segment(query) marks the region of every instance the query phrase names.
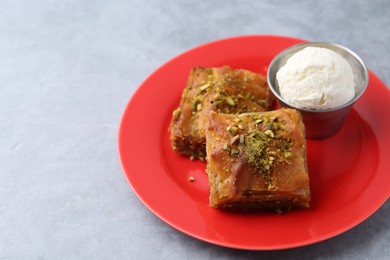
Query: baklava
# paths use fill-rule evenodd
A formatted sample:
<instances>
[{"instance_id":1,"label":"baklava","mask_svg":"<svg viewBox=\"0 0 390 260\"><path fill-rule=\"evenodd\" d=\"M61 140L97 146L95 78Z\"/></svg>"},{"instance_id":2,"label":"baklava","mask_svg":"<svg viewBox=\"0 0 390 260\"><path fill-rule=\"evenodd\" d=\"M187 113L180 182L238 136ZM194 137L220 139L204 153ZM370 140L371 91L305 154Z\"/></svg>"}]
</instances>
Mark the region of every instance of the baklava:
<instances>
[{"instance_id":1,"label":"baklava","mask_svg":"<svg viewBox=\"0 0 390 260\"><path fill-rule=\"evenodd\" d=\"M309 208L311 196L310 197L309 179L306 158L306 148L304 126L300 112L293 109L282 109L273 111L258 113L247 113L236 115L211 112L206 133L207 153L207 168L210 190L210 207L236 210L273 210L281 212L296 208Z\"/></svg>"},{"instance_id":2,"label":"baklava","mask_svg":"<svg viewBox=\"0 0 390 260\"><path fill-rule=\"evenodd\" d=\"M178 108L174 110L171 123L169 128L170 132L170 138L173 150L194 159L199 159L204 160L206 156L206 135L205 133L210 111L214 111L219 113L236 114L251 112L269 111L273 107L274 98L268 86L266 79L263 75L242 69L235 70L228 66L218 68L193 67L191 71Z\"/></svg>"}]
</instances>

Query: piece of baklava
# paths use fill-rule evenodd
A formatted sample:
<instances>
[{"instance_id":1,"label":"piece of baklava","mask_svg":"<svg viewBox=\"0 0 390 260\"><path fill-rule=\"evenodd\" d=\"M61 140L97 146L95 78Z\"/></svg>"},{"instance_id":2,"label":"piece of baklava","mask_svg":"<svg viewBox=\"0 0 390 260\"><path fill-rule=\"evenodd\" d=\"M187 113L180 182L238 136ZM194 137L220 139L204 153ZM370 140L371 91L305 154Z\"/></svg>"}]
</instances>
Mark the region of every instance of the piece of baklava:
<instances>
[{"instance_id":1,"label":"piece of baklava","mask_svg":"<svg viewBox=\"0 0 390 260\"><path fill-rule=\"evenodd\" d=\"M274 101L274 97L269 88L265 77L259 74L246 70L241 69L235 70L228 66L217 68L194 67L191 71L178 108L174 110L172 120L170 126L170 138L173 149L177 152L185 155L193 159L197 158L204 160L206 156L205 145L206 147L205 130L210 111L232 114L236 114L248 112L258 112L270 110Z\"/></svg>"},{"instance_id":2,"label":"piece of baklava","mask_svg":"<svg viewBox=\"0 0 390 260\"><path fill-rule=\"evenodd\" d=\"M249 113L234 115L211 112L206 133L207 145L207 168L210 190L210 207L238 210L265 209L280 211L285 211L295 208L308 208L310 204L310 198L309 179L306 158L306 150L304 126L300 112L293 109L282 109L273 111L260 113Z\"/></svg>"}]
</instances>

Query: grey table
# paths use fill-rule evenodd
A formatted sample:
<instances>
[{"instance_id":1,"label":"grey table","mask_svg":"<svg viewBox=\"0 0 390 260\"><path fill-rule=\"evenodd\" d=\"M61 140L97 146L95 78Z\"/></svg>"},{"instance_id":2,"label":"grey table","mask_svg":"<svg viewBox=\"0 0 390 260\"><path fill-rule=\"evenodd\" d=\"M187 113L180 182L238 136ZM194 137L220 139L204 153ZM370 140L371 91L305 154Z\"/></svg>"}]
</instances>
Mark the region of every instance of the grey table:
<instances>
[{"instance_id":1,"label":"grey table","mask_svg":"<svg viewBox=\"0 0 390 260\"><path fill-rule=\"evenodd\" d=\"M129 186L122 172L117 152L117 134L122 112L133 93L145 78L164 62L188 49L209 41L232 36L255 34L270 34L297 37L315 41L333 41L349 47L363 57L369 67L386 85L390 87L390 2L386 0L364 1L283 1L90 1L26 1L0 1L0 259L244 259L248 258L335 259L390 259L390 203L386 202L374 215L353 229L332 239L305 247L280 251L247 251L224 248L202 242L182 234L161 221L142 204Z\"/></svg>"}]
</instances>

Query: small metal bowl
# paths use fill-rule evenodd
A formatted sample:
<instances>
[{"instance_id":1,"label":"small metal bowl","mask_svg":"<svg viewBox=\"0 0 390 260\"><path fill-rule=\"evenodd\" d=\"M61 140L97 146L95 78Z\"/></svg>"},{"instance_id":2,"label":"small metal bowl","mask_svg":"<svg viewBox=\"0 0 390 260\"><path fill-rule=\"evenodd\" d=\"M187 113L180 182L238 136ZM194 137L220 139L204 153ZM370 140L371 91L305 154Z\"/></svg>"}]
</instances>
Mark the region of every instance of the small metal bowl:
<instances>
[{"instance_id":1,"label":"small metal bowl","mask_svg":"<svg viewBox=\"0 0 390 260\"><path fill-rule=\"evenodd\" d=\"M306 132L306 138L311 139L324 139L332 136L338 132L342 126L345 119L354 104L361 96L367 87L368 81L368 70L362 59L356 54L345 47L336 44L324 42L307 42L305 43L295 45L286 49L277 55L271 62L268 69L267 76L268 83L271 90L278 99L281 106L295 109L301 111ZM276 79L276 74L282 66L284 66L290 57L297 52L309 46L327 48L336 52L346 59L349 63L353 71L355 83L355 95L353 99L343 105L329 109L317 110L295 107L294 105L290 104L280 95L278 83Z\"/></svg>"}]
</instances>

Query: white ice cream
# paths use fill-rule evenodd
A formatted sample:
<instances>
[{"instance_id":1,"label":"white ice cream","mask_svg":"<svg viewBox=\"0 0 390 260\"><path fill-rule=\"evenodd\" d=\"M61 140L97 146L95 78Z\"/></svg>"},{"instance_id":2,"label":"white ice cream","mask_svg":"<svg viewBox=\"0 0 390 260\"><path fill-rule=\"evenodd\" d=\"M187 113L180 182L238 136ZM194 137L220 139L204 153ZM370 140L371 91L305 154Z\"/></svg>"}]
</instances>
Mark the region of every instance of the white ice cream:
<instances>
[{"instance_id":1,"label":"white ice cream","mask_svg":"<svg viewBox=\"0 0 390 260\"><path fill-rule=\"evenodd\" d=\"M354 86L355 87L353 71L348 62L339 54L327 48L315 47L307 47L296 53L289 58L287 62L277 73L276 78L278 82L280 94L287 102L299 108L316 109L327 109L336 107L344 104L351 100L355 94Z\"/></svg>"}]
</instances>

